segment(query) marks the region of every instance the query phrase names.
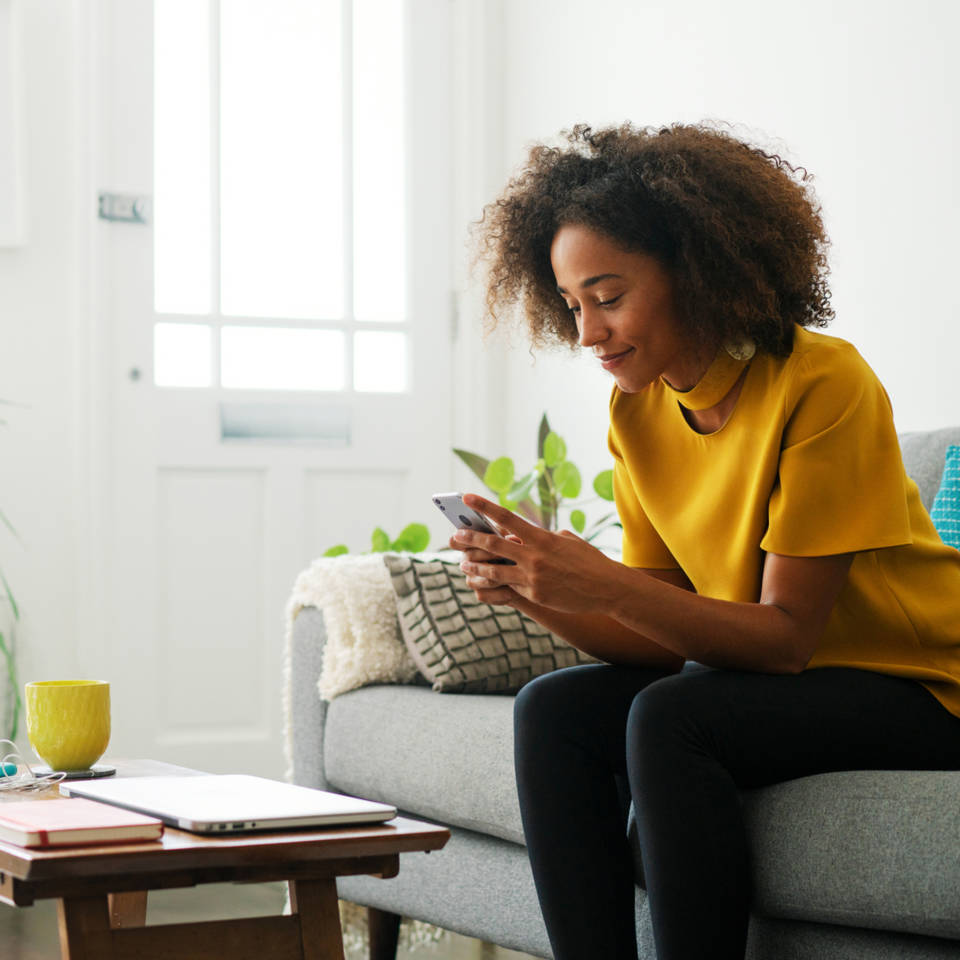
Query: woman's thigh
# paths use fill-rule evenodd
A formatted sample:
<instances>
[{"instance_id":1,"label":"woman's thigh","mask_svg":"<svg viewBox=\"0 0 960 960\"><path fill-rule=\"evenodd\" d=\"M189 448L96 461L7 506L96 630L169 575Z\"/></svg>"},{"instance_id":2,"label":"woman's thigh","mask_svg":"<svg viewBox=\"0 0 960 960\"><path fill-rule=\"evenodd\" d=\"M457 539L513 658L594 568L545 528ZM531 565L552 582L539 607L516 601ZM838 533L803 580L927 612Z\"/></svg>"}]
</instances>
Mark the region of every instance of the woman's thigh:
<instances>
[{"instance_id":1,"label":"woman's thigh","mask_svg":"<svg viewBox=\"0 0 960 960\"><path fill-rule=\"evenodd\" d=\"M920 683L907 679L850 668L816 668L792 676L721 670L688 671L650 684L636 697L628 720L632 750L694 749L719 761L740 788L752 788L816 773L855 769L960 769L960 720L952 715Z\"/></svg>"},{"instance_id":2,"label":"woman's thigh","mask_svg":"<svg viewBox=\"0 0 960 960\"><path fill-rule=\"evenodd\" d=\"M521 689L516 698L514 710L516 742L518 749L528 753L539 753L549 745L561 749L565 746L584 748L602 760L616 773L625 773L625 733L628 714L639 691L671 675L662 670L625 667L607 664L590 664L561 669L536 678Z\"/></svg>"}]
</instances>

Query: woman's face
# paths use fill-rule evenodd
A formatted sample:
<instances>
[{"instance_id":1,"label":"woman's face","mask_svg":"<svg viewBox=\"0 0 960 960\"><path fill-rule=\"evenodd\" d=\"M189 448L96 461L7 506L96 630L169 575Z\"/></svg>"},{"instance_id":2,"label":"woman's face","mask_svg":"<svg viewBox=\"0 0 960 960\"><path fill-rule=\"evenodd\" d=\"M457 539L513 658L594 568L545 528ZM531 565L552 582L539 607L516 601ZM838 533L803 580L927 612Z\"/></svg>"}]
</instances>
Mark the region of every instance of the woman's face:
<instances>
[{"instance_id":1,"label":"woman's face","mask_svg":"<svg viewBox=\"0 0 960 960\"><path fill-rule=\"evenodd\" d=\"M694 351L684 338L679 321L673 277L657 259L647 254L628 251L602 234L583 225L563 225L554 236L550 252L557 288L575 317L581 346L591 349L605 370L613 374L620 389L627 393L639 392L662 375L675 389L688 390L698 382L714 357L715 348Z\"/></svg>"}]
</instances>

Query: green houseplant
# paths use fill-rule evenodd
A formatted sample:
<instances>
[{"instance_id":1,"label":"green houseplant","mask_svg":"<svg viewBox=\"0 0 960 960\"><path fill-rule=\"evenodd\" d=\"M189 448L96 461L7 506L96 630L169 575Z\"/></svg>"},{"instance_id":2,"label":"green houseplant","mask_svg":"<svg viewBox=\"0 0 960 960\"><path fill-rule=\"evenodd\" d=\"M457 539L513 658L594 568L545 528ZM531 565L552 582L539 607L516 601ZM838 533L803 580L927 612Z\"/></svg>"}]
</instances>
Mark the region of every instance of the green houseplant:
<instances>
[{"instance_id":1,"label":"green houseplant","mask_svg":"<svg viewBox=\"0 0 960 960\"><path fill-rule=\"evenodd\" d=\"M505 456L491 460L475 453L456 448L452 451L476 475L504 506L547 530L555 531L560 528L561 509L569 512L570 527L591 542L607 529L621 527L615 511L609 511L589 524L583 508L592 500L581 501L582 479L580 470L567 456L567 448L564 439L552 430L545 412L539 424L536 449L537 457L531 469L518 477L514 461ZM379 526L373 531L370 552L398 551L417 552L425 550L431 537L425 524L413 523L407 525L394 540ZM592 486L596 496L593 500L613 502L613 470L600 471L593 479ZM323 556L332 557L349 553L349 548L342 543L325 550Z\"/></svg>"},{"instance_id":2,"label":"green houseplant","mask_svg":"<svg viewBox=\"0 0 960 960\"><path fill-rule=\"evenodd\" d=\"M583 508L592 500L580 500L583 484L580 470L567 456L567 447L563 438L551 429L545 412L539 424L537 439L537 459L529 470L518 476L514 461L505 456L490 460L474 453L459 449L453 451L497 497L501 505L520 514L535 524L552 531L560 529L561 509L569 512L569 522L572 529L591 542L607 529L621 526L615 511L609 511L589 524ZM597 473L591 486L596 496L593 500L613 502L613 471L608 469Z\"/></svg>"},{"instance_id":3,"label":"green houseplant","mask_svg":"<svg viewBox=\"0 0 960 960\"><path fill-rule=\"evenodd\" d=\"M0 622L0 655L6 675L1 682L6 687L4 700L9 704L6 709L7 715L3 720L7 728L4 737L12 741L16 740L21 703L17 678L13 642L13 628L19 620L19 609L6 576L0 567L0 597L9 604L12 620L11 629L5 634L3 630L4 623ZM4 512L0 509L0 525L4 528L19 542L20 538ZM0 400L0 405L11 405L8 401ZM0 426L6 425L6 420L0 420Z\"/></svg>"}]
</instances>

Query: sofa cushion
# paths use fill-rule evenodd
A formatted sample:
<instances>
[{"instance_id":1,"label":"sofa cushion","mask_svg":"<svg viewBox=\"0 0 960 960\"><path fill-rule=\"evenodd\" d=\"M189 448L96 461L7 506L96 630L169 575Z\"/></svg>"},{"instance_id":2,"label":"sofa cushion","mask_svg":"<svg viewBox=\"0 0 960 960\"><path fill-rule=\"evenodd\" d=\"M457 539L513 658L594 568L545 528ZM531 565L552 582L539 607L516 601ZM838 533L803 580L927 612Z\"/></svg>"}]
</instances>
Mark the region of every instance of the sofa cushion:
<instances>
[{"instance_id":1,"label":"sofa cushion","mask_svg":"<svg viewBox=\"0 0 960 960\"><path fill-rule=\"evenodd\" d=\"M463 694L445 697L423 687L372 686L345 693L331 702L327 711L324 741L326 775L332 789L390 803L407 812L519 843L524 843L513 770L513 698Z\"/></svg>"},{"instance_id":2,"label":"sofa cushion","mask_svg":"<svg viewBox=\"0 0 960 960\"><path fill-rule=\"evenodd\" d=\"M780 918L960 938L960 859L955 856L957 825L960 821L960 773L948 771L859 771L822 774L743 793L743 804L756 882L755 907L757 913ZM418 687L372 686L346 693L329 704L324 745L327 774L333 789L392 803L405 812L517 843L524 843L513 770L512 698L472 695L442 696Z\"/></svg>"},{"instance_id":3,"label":"sofa cushion","mask_svg":"<svg viewBox=\"0 0 960 960\"><path fill-rule=\"evenodd\" d=\"M443 562L404 555L386 555L384 559L396 594L397 612L404 642L422 675L440 692L463 693L514 693L534 677L567 666L596 661L511 606L494 606L479 601L467 584L458 562Z\"/></svg>"},{"instance_id":4,"label":"sofa cushion","mask_svg":"<svg viewBox=\"0 0 960 960\"><path fill-rule=\"evenodd\" d=\"M944 543L955 548L960 548L960 446L951 445L947 448L942 481L931 510L931 516L935 526Z\"/></svg>"},{"instance_id":5,"label":"sofa cushion","mask_svg":"<svg viewBox=\"0 0 960 960\"><path fill-rule=\"evenodd\" d=\"M956 856L957 826L960 821L960 773L951 771L853 771L817 775L770 786L744 795L744 807L755 877L755 908L759 914L960 939L960 858Z\"/></svg>"},{"instance_id":6,"label":"sofa cushion","mask_svg":"<svg viewBox=\"0 0 960 960\"><path fill-rule=\"evenodd\" d=\"M929 431L911 432L900 434L899 439L905 466L908 473L918 485L923 503L929 511L939 487L944 469L945 453L947 447L952 444L960 444L960 426Z\"/></svg>"}]
</instances>

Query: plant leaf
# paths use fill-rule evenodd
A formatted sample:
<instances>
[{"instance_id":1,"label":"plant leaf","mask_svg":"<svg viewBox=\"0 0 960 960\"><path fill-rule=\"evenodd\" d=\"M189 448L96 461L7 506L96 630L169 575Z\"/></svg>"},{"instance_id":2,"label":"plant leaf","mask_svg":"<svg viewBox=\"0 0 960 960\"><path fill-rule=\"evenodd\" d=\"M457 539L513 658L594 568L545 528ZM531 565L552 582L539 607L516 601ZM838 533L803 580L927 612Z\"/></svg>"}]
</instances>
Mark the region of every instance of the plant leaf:
<instances>
[{"instance_id":1,"label":"plant leaf","mask_svg":"<svg viewBox=\"0 0 960 960\"><path fill-rule=\"evenodd\" d=\"M15 620L19 622L19 610L11 589L1 569L0 572L0 582L1 582L10 605Z\"/></svg>"},{"instance_id":2,"label":"plant leaf","mask_svg":"<svg viewBox=\"0 0 960 960\"><path fill-rule=\"evenodd\" d=\"M424 524L416 523L411 523L404 528L391 546L391 550L415 553L425 550L430 541L430 534L428 529Z\"/></svg>"},{"instance_id":3,"label":"plant leaf","mask_svg":"<svg viewBox=\"0 0 960 960\"><path fill-rule=\"evenodd\" d=\"M507 496L518 501L518 502L528 497L539 476L533 471L516 480L508 492Z\"/></svg>"},{"instance_id":4,"label":"plant leaf","mask_svg":"<svg viewBox=\"0 0 960 960\"><path fill-rule=\"evenodd\" d=\"M618 515L616 512L612 512L605 515L594 522L591 529L598 530L610 525L611 520L617 521Z\"/></svg>"},{"instance_id":5,"label":"plant leaf","mask_svg":"<svg viewBox=\"0 0 960 960\"><path fill-rule=\"evenodd\" d=\"M21 538L4 513L0 509L0 520L17 540L22 543Z\"/></svg>"},{"instance_id":6,"label":"plant leaf","mask_svg":"<svg viewBox=\"0 0 960 960\"><path fill-rule=\"evenodd\" d=\"M322 556L327 557L334 557L350 553L349 552L349 548L345 545L342 544L333 546L326 550Z\"/></svg>"},{"instance_id":7,"label":"plant leaf","mask_svg":"<svg viewBox=\"0 0 960 960\"><path fill-rule=\"evenodd\" d=\"M541 420L538 430L537 454L538 458L544 458L544 445L547 437L551 432L546 413L544 413Z\"/></svg>"},{"instance_id":8,"label":"plant leaf","mask_svg":"<svg viewBox=\"0 0 960 960\"><path fill-rule=\"evenodd\" d=\"M586 537L588 542L592 542L603 532L608 529L615 528L622 529L622 524L618 521L609 524L596 530Z\"/></svg>"},{"instance_id":9,"label":"plant leaf","mask_svg":"<svg viewBox=\"0 0 960 960\"><path fill-rule=\"evenodd\" d=\"M483 476L483 482L488 488L497 493L503 495L509 492L513 484L515 473L515 465L510 457L500 457L490 463Z\"/></svg>"},{"instance_id":10,"label":"plant leaf","mask_svg":"<svg viewBox=\"0 0 960 960\"><path fill-rule=\"evenodd\" d=\"M516 511L528 520L540 527L544 526L541 509L531 498L527 498L518 502Z\"/></svg>"},{"instance_id":11,"label":"plant leaf","mask_svg":"<svg viewBox=\"0 0 960 960\"><path fill-rule=\"evenodd\" d=\"M577 533L581 534L585 528L586 520L585 514L582 510L576 509L571 512L570 517L571 524Z\"/></svg>"},{"instance_id":12,"label":"plant leaf","mask_svg":"<svg viewBox=\"0 0 960 960\"><path fill-rule=\"evenodd\" d=\"M5 661L9 691L13 698L13 707L10 731L8 733L8 739L15 740L18 730L18 720L22 702L19 693L19 684L17 680L15 662L12 649L7 644L4 635L0 631L0 651Z\"/></svg>"},{"instance_id":13,"label":"plant leaf","mask_svg":"<svg viewBox=\"0 0 960 960\"><path fill-rule=\"evenodd\" d=\"M598 495L603 499L609 501L614 501L613 482L613 473L612 469L608 469L597 474L593 481L593 488Z\"/></svg>"},{"instance_id":14,"label":"plant leaf","mask_svg":"<svg viewBox=\"0 0 960 960\"><path fill-rule=\"evenodd\" d=\"M482 481L486 470L489 464L489 460L476 454L460 449L454 448L452 452L459 457L470 470Z\"/></svg>"},{"instance_id":15,"label":"plant leaf","mask_svg":"<svg viewBox=\"0 0 960 960\"><path fill-rule=\"evenodd\" d=\"M389 550L391 541L388 534L381 527L376 527L373 532L371 539L372 545L372 552L385 552Z\"/></svg>"},{"instance_id":16,"label":"plant leaf","mask_svg":"<svg viewBox=\"0 0 960 960\"><path fill-rule=\"evenodd\" d=\"M582 483L580 471L572 462L565 460L554 471L554 482L560 495L567 498L575 498L580 494Z\"/></svg>"},{"instance_id":17,"label":"plant leaf","mask_svg":"<svg viewBox=\"0 0 960 960\"><path fill-rule=\"evenodd\" d=\"M566 445L562 438L557 434L551 431L547 436L544 442L543 456L547 467L555 468L565 460L566 456Z\"/></svg>"}]
</instances>

